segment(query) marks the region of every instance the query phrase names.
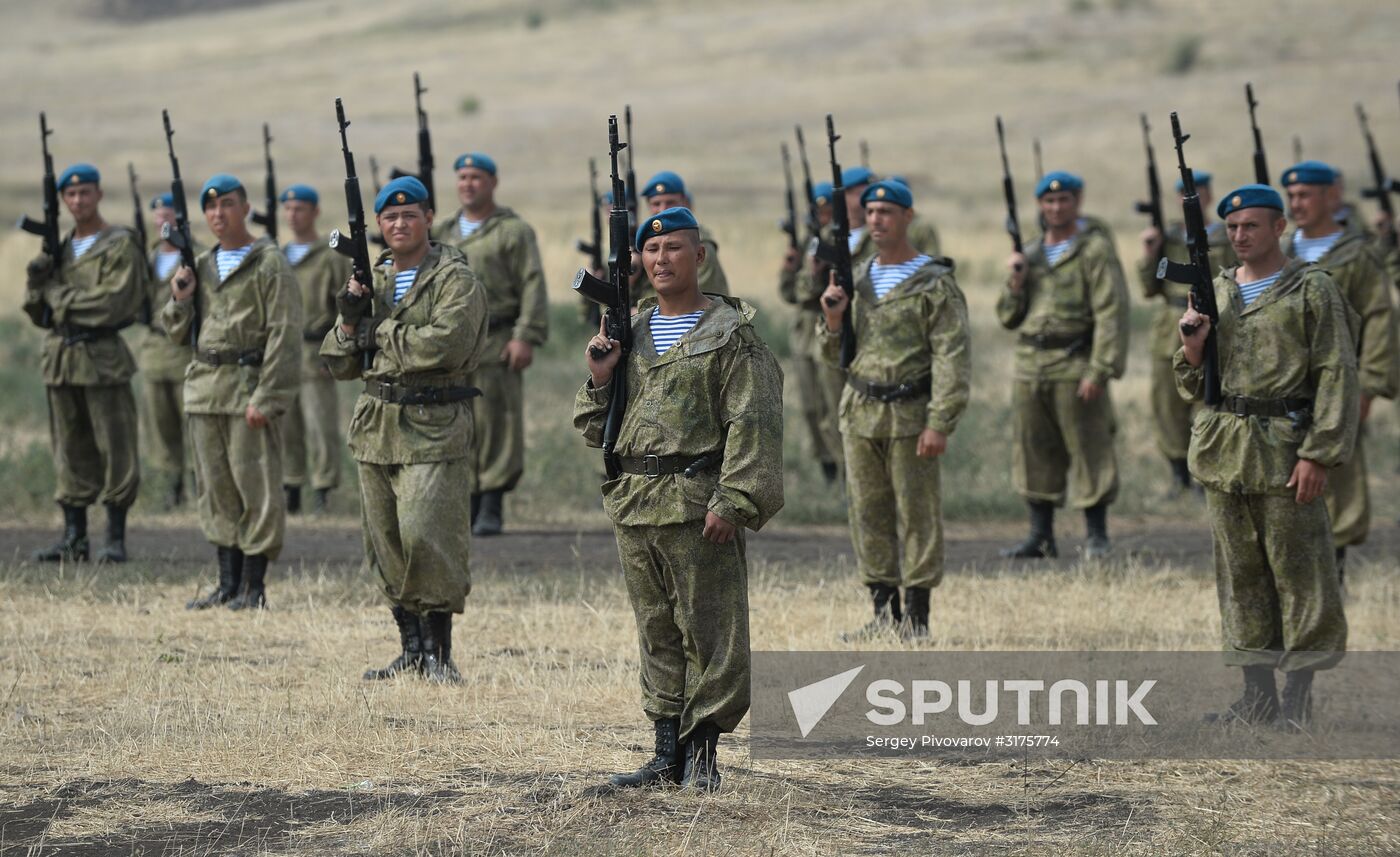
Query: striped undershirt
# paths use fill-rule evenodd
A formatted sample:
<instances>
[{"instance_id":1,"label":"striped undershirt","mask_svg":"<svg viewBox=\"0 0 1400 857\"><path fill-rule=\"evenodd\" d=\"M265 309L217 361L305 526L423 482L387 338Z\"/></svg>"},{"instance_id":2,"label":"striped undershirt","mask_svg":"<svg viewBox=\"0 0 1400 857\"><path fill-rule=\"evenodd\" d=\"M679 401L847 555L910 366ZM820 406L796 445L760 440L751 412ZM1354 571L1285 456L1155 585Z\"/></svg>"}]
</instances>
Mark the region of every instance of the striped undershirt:
<instances>
[{"instance_id":1,"label":"striped undershirt","mask_svg":"<svg viewBox=\"0 0 1400 857\"><path fill-rule=\"evenodd\" d=\"M463 215L459 215L458 220L458 227L459 233L462 238L468 237L478 230L483 223L480 221L474 221L470 220Z\"/></svg>"},{"instance_id":2,"label":"striped undershirt","mask_svg":"<svg viewBox=\"0 0 1400 857\"><path fill-rule=\"evenodd\" d=\"M911 276L930 261L930 256L922 254L908 261L889 265L883 265L878 262L878 258L872 262L870 269L870 277L877 299L882 299L893 289Z\"/></svg>"},{"instance_id":3,"label":"striped undershirt","mask_svg":"<svg viewBox=\"0 0 1400 857\"><path fill-rule=\"evenodd\" d=\"M417 268L415 268L393 273L394 281L394 304L399 303L412 286L417 274Z\"/></svg>"},{"instance_id":4,"label":"striped undershirt","mask_svg":"<svg viewBox=\"0 0 1400 857\"><path fill-rule=\"evenodd\" d=\"M233 250L227 250L221 247L216 248L216 265L219 276L221 282L227 279L242 263L250 251L252 245L250 244Z\"/></svg>"},{"instance_id":5,"label":"striped undershirt","mask_svg":"<svg viewBox=\"0 0 1400 857\"><path fill-rule=\"evenodd\" d=\"M311 242L301 243L294 242L286 245L284 252L289 262L294 266L299 264L307 255L311 248Z\"/></svg>"},{"instance_id":6,"label":"striped undershirt","mask_svg":"<svg viewBox=\"0 0 1400 857\"><path fill-rule=\"evenodd\" d=\"M1327 253L1344 232L1340 230L1331 234L1317 238L1304 238L1301 233L1295 233L1293 241L1295 255L1304 261L1311 263L1315 263Z\"/></svg>"},{"instance_id":7,"label":"striped undershirt","mask_svg":"<svg viewBox=\"0 0 1400 857\"><path fill-rule=\"evenodd\" d=\"M157 252L155 259L155 270L157 277L161 280L165 280L169 278L181 261L181 255L179 251L171 251L169 252Z\"/></svg>"},{"instance_id":8,"label":"striped undershirt","mask_svg":"<svg viewBox=\"0 0 1400 857\"><path fill-rule=\"evenodd\" d=\"M854 252L861 239L865 233L865 227L850 228L848 239L848 248L850 252Z\"/></svg>"},{"instance_id":9,"label":"striped undershirt","mask_svg":"<svg viewBox=\"0 0 1400 857\"><path fill-rule=\"evenodd\" d=\"M1270 287L1279 280L1282 270L1268 277L1248 283L1237 283L1244 304L1247 308Z\"/></svg>"},{"instance_id":10,"label":"striped undershirt","mask_svg":"<svg viewBox=\"0 0 1400 857\"><path fill-rule=\"evenodd\" d=\"M1075 239L1071 238L1057 243L1043 245L1043 250L1049 265L1054 266L1070 247Z\"/></svg>"},{"instance_id":11,"label":"striped undershirt","mask_svg":"<svg viewBox=\"0 0 1400 857\"><path fill-rule=\"evenodd\" d=\"M662 355L695 326L704 311L700 310L679 316L664 316L660 314L659 307L653 309L650 321L651 336L656 353Z\"/></svg>"},{"instance_id":12,"label":"striped undershirt","mask_svg":"<svg viewBox=\"0 0 1400 857\"><path fill-rule=\"evenodd\" d=\"M74 237L71 242L73 254L75 260L82 257L95 243L101 233L95 233L91 235L83 238Z\"/></svg>"}]
</instances>

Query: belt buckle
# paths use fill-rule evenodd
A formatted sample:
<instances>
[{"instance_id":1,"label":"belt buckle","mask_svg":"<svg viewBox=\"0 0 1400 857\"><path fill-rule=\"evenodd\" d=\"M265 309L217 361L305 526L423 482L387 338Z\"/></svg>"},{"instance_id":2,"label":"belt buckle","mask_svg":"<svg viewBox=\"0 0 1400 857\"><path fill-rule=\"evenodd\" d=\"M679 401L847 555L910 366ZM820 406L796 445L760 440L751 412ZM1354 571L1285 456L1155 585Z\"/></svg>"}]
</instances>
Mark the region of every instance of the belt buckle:
<instances>
[{"instance_id":1,"label":"belt buckle","mask_svg":"<svg viewBox=\"0 0 1400 857\"><path fill-rule=\"evenodd\" d=\"M393 390L393 386L390 382L378 381L378 397L384 402L394 403Z\"/></svg>"},{"instance_id":2,"label":"belt buckle","mask_svg":"<svg viewBox=\"0 0 1400 857\"><path fill-rule=\"evenodd\" d=\"M1232 398L1231 407L1231 413L1240 418L1248 417L1247 399L1243 396L1236 396Z\"/></svg>"},{"instance_id":3,"label":"belt buckle","mask_svg":"<svg viewBox=\"0 0 1400 857\"><path fill-rule=\"evenodd\" d=\"M658 478L661 474L660 461L659 456L653 454L643 455L643 468L645 477L651 479Z\"/></svg>"}]
</instances>

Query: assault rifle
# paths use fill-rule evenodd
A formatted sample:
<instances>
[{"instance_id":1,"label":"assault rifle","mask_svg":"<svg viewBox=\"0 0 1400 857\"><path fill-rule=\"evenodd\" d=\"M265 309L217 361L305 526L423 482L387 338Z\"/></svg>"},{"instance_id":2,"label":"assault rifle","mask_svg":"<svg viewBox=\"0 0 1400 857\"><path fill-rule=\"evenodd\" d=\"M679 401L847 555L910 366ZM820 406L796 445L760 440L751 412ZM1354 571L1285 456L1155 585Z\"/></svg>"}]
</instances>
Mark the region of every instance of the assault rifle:
<instances>
[{"instance_id":1,"label":"assault rifle","mask_svg":"<svg viewBox=\"0 0 1400 857\"><path fill-rule=\"evenodd\" d=\"M1259 103L1255 99L1251 83L1246 83L1245 90L1254 144L1253 161L1256 182L1260 184L1270 184L1270 180L1262 137L1256 118L1256 109Z\"/></svg>"},{"instance_id":2,"label":"assault rifle","mask_svg":"<svg viewBox=\"0 0 1400 857\"><path fill-rule=\"evenodd\" d=\"M143 203L138 189L137 176L134 170L134 165L128 162L128 178L133 201L133 227L137 237L138 244L144 257L149 252L148 241L148 235L145 224ZM143 284L143 297L140 318L141 322L149 326L153 320L153 309L149 289Z\"/></svg>"},{"instance_id":3,"label":"assault rifle","mask_svg":"<svg viewBox=\"0 0 1400 857\"><path fill-rule=\"evenodd\" d=\"M1387 177L1371 132L1367 116L1362 105L1358 102L1355 107L1357 116L1368 152L1368 159L1372 175L1373 185L1362 190L1362 197L1374 199L1386 217L1390 233L1387 237L1389 246L1395 246L1397 237L1394 208L1390 196L1391 192L1400 192L1400 182Z\"/></svg>"},{"instance_id":4,"label":"assault rifle","mask_svg":"<svg viewBox=\"0 0 1400 857\"><path fill-rule=\"evenodd\" d=\"M591 241L579 240L576 246L579 252L588 257L590 270L605 271L601 208L602 200L598 192L596 162L594 158L589 158L591 213ZM599 305L590 301L588 305L587 319L591 326L597 326L601 317L601 310Z\"/></svg>"},{"instance_id":5,"label":"assault rifle","mask_svg":"<svg viewBox=\"0 0 1400 857\"><path fill-rule=\"evenodd\" d=\"M42 181L43 217L39 222L23 215L17 225L22 230L41 237L43 253L57 266L61 247L59 197L52 156L46 142L53 132L48 128L45 113L41 112L39 119L44 173ZM42 312L41 327L48 328L52 323L52 308L45 303Z\"/></svg>"},{"instance_id":6,"label":"assault rifle","mask_svg":"<svg viewBox=\"0 0 1400 857\"><path fill-rule=\"evenodd\" d=\"M630 227L634 229L638 222L639 214L639 191L635 169L635 150L633 146L632 131L632 115L630 105L626 105L624 110L626 137L623 146L627 152L627 166L624 192L626 196L626 209L628 213ZM630 255L630 245L614 245L613 250L618 251L626 247ZM615 204L619 198L614 187L614 196ZM614 176L618 173L614 169Z\"/></svg>"},{"instance_id":7,"label":"assault rifle","mask_svg":"<svg viewBox=\"0 0 1400 857\"><path fill-rule=\"evenodd\" d=\"M855 295L853 274L849 240L850 228L848 212L846 208L841 168L837 158L835 144L840 138L835 132L832 114L827 114L826 119L829 157L833 178L832 200L833 230L831 243L819 249L825 251L825 260L835 273L836 283L847 296L848 304L843 314L840 341L840 366L844 369L849 368L855 356L857 343L852 308Z\"/></svg>"},{"instance_id":8,"label":"assault rifle","mask_svg":"<svg viewBox=\"0 0 1400 857\"><path fill-rule=\"evenodd\" d=\"M1004 136L1004 129L1001 117L996 116L996 126L1003 171L1003 192L1007 209L1005 228L1011 239L1014 252L1023 253L1023 241L1018 219L1013 178L1010 171Z\"/></svg>"},{"instance_id":9,"label":"assault rifle","mask_svg":"<svg viewBox=\"0 0 1400 857\"><path fill-rule=\"evenodd\" d=\"M780 229L789 236L789 246L795 253L800 252L801 247L798 232L795 193L789 151L786 143L780 143L780 149L783 165L785 184L786 217L779 222Z\"/></svg>"},{"instance_id":10,"label":"assault rifle","mask_svg":"<svg viewBox=\"0 0 1400 857\"><path fill-rule=\"evenodd\" d=\"M263 123L265 166L265 207L263 212L254 212L251 217L253 223L264 227L267 237L276 243L278 239L277 213L278 207L277 189L274 165L270 147L272 140L268 123Z\"/></svg>"},{"instance_id":11,"label":"assault rifle","mask_svg":"<svg viewBox=\"0 0 1400 857\"><path fill-rule=\"evenodd\" d=\"M815 199L814 187L811 176L811 171L805 148L805 140L801 126L795 126L795 133L803 174L803 184L807 205L807 216L806 225L808 232L808 245L820 240L821 225L819 215L819 207Z\"/></svg>"},{"instance_id":12,"label":"assault rifle","mask_svg":"<svg viewBox=\"0 0 1400 857\"><path fill-rule=\"evenodd\" d=\"M1138 213L1148 215L1152 227L1158 232L1160 239L1158 258L1152 261L1154 269L1165 250L1165 224L1163 210L1161 189L1155 157L1155 153L1150 139L1150 125L1144 112L1140 117L1143 135L1146 159L1148 197L1146 201L1135 202L1135 209Z\"/></svg>"},{"instance_id":13,"label":"assault rifle","mask_svg":"<svg viewBox=\"0 0 1400 857\"><path fill-rule=\"evenodd\" d=\"M172 174L171 190L174 212L174 222L163 224L161 235L163 240L178 250L181 256L181 264L191 270L195 277L195 291L191 299L192 314L189 345L197 349L201 322L201 315L198 299L198 273L191 234L188 207L178 161L173 148L173 130L167 110L162 109L162 116Z\"/></svg>"},{"instance_id":14,"label":"assault rifle","mask_svg":"<svg viewBox=\"0 0 1400 857\"><path fill-rule=\"evenodd\" d=\"M368 236L365 212L353 156L348 146L346 131L350 122L346 119L342 101L337 96L335 104L346 174L344 185L347 205L349 231L348 235L332 229L328 242L330 247L351 260L353 278L367 290L373 307L373 285L372 270L368 247ZM372 352L364 351L362 358L364 369L369 369L373 360Z\"/></svg>"},{"instance_id":15,"label":"assault rifle","mask_svg":"<svg viewBox=\"0 0 1400 857\"><path fill-rule=\"evenodd\" d=\"M433 174L435 165L431 144L431 136L426 111L422 108L421 95L428 91L421 83L420 73L415 72L413 76L415 95L415 110L418 129L417 134L417 146L418 150L417 173L411 173L397 167L390 169L390 180L408 176L416 176L424 185L428 194L428 208L436 211ZM374 182L378 184L377 176L373 176Z\"/></svg>"}]
</instances>

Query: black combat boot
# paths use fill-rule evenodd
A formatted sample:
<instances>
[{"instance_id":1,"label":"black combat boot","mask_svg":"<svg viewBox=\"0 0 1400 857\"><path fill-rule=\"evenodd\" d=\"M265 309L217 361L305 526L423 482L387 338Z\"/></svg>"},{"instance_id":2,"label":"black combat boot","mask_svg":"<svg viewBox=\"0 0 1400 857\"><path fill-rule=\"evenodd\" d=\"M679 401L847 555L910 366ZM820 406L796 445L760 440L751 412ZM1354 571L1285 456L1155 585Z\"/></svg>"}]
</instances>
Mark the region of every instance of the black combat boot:
<instances>
[{"instance_id":1,"label":"black combat boot","mask_svg":"<svg viewBox=\"0 0 1400 857\"><path fill-rule=\"evenodd\" d=\"M227 607L231 610L263 609L267 606L265 594L265 577L269 561L265 554L245 554L243 560L242 585L238 595L227 603Z\"/></svg>"},{"instance_id":2,"label":"black combat boot","mask_svg":"<svg viewBox=\"0 0 1400 857\"><path fill-rule=\"evenodd\" d=\"M834 484L837 480L839 473L838 465L835 462L823 461L820 465L825 482L829 485Z\"/></svg>"},{"instance_id":3,"label":"black combat boot","mask_svg":"<svg viewBox=\"0 0 1400 857\"><path fill-rule=\"evenodd\" d=\"M655 756L630 774L617 774L609 778L609 785L616 788L630 788L664 784L678 784L681 780L683 769L679 739L680 718L662 718L653 722L655 733Z\"/></svg>"},{"instance_id":4,"label":"black combat boot","mask_svg":"<svg viewBox=\"0 0 1400 857\"><path fill-rule=\"evenodd\" d=\"M472 536L492 536L500 534L503 528L503 491L497 490L481 493L480 507L472 528Z\"/></svg>"},{"instance_id":5,"label":"black combat boot","mask_svg":"<svg viewBox=\"0 0 1400 857\"><path fill-rule=\"evenodd\" d=\"M127 508L108 505L106 509L107 513L107 524L106 539L103 549L97 554L97 562L102 563L124 563L127 559L125 543Z\"/></svg>"},{"instance_id":6,"label":"black combat boot","mask_svg":"<svg viewBox=\"0 0 1400 857\"><path fill-rule=\"evenodd\" d=\"M451 638L452 616L450 612L433 611L422 615L420 623L422 639L422 673L428 680L441 683L461 683L461 676L451 659Z\"/></svg>"},{"instance_id":7,"label":"black combat boot","mask_svg":"<svg viewBox=\"0 0 1400 857\"><path fill-rule=\"evenodd\" d=\"M1241 697L1223 713L1213 713L1206 715L1206 722L1223 724L1264 725L1274 722L1278 717L1280 709L1273 667L1266 665L1243 666L1244 689Z\"/></svg>"},{"instance_id":8,"label":"black combat boot","mask_svg":"<svg viewBox=\"0 0 1400 857\"><path fill-rule=\"evenodd\" d=\"M89 546L87 536L87 511L85 507L62 505L64 520L64 530L61 539L50 547L36 551L30 556L34 562L64 562L87 561L89 557Z\"/></svg>"},{"instance_id":9,"label":"black combat boot","mask_svg":"<svg viewBox=\"0 0 1400 857\"><path fill-rule=\"evenodd\" d=\"M285 485L284 490L286 501L286 513L290 515L300 514L301 510L301 490L300 486L290 485Z\"/></svg>"},{"instance_id":10,"label":"black combat boot","mask_svg":"<svg viewBox=\"0 0 1400 857\"><path fill-rule=\"evenodd\" d=\"M1345 546L1335 548L1335 561L1340 589L1345 589L1345 562L1347 550Z\"/></svg>"},{"instance_id":11,"label":"black combat boot","mask_svg":"<svg viewBox=\"0 0 1400 857\"><path fill-rule=\"evenodd\" d=\"M929 634L929 621L930 589L926 587L906 587L904 591L905 623L901 625L901 636L906 639L926 639Z\"/></svg>"},{"instance_id":12,"label":"black combat boot","mask_svg":"<svg viewBox=\"0 0 1400 857\"><path fill-rule=\"evenodd\" d=\"M1084 510L1086 529L1086 542L1084 550L1085 559L1102 559L1110 553L1110 544L1107 529L1107 503L1101 503Z\"/></svg>"},{"instance_id":13,"label":"black combat boot","mask_svg":"<svg viewBox=\"0 0 1400 857\"><path fill-rule=\"evenodd\" d=\"M687 738L684 749L684 767L681 783L682 788L692 788L707 792L717 791L721 783L721 776L717 767L717 743L720 732L719 728L710 722L702 722L695 727Z\"/></svg>"},{"instance_id":14,"label":"black combat boot","mask_svg":"<svg viewBox=\"0 0 1400 857\"><path fill-rule=\"evenodd\" d=\"M1056 558L1058 554L1053 531L1054 505L1048 501L1030 500L1028 504L1030 520L1030 533L1025 541L1001 551L1001 556L1007 558Z\"/></svg>"},{"instance_id":15,"label":"black combat boot","mask_svg":"<svg viewBox=\"0 0 1400 857\"><path fill-rule=\"evenodd\" d=\"M1311 725L1312 686L1314 675L1314 670L1298 670L1287 673L1284 687L1281 696L1281 722L1286 728L1294 730L1304 730Z\"/></svg>"},{"instance_id":16,"label":"black combat boot","mask_svg":"<svg viewBox=\"0 0 1400 857\"><path fill-rule=\"evenodd\" d=\"M182 474L177 474L171 478L164 501L164 510L168 512L176 509L183 505L184 500L183 479Z\"/></svg>"},{"instance_id":17,"label":"black combat boot","mask_svg":"<svg viewBox=\"0 0 1400 857\"><path fill-rule=\"evenodd\" d=\"M235 547L216 546L219 575L219 584L209 595L189 601L186 606L191 610L202 610L226 604L237 595L241 586L244 558L242 551Z\"/></svg>"},{"instance_id":18,"label":"black combat boot","mask_svg":"<svg viewBox=\"0 0 1400 857\"><path fill-rule=\"evenodd\" d=\"M419 616L396 604L390 609L400 634L402 651L398 657L384 668L367 670L363 675L364 680L384 680L392 678L402 672L421 673L423 668L423 648Z\"/></svg>"},{"instance_id":19,"label":"black combat boot","mask_svg":"<svg viewBox=\"0 0 1400 857\"><path fill-rule=\"evenodd\" d=\"M855 631L843 633L841 637L843 642L855 642L873 639L883 633L896 629L899 625L903 617L901 609L899 588L880 583L866 584L871 593L874 615L871 621Z\"/></svg>"},{"instance_id":20,"label":"black combat boot","mask_svg":"<svg viewBox=\"0 0 1400 857\"><path fill-rule=\"evenodd\" d=\"M324 515L328 510L330 488L316 488L314 493L312 509L312 513L316 515Z\"/></svg>"},{"instance_id":21,"label":"black combat boot","mask_svg":"<svg viewBox=\"0 0 1400 857\"><path fill-rule=\"evenodd\" d=\"M1172 476L1172 496L1179 496L1188 492L1193 488L1192 478L1190 473L1187 459L1182 458L1178 459L1169 459Z\"/></svg>"}]
</instances>

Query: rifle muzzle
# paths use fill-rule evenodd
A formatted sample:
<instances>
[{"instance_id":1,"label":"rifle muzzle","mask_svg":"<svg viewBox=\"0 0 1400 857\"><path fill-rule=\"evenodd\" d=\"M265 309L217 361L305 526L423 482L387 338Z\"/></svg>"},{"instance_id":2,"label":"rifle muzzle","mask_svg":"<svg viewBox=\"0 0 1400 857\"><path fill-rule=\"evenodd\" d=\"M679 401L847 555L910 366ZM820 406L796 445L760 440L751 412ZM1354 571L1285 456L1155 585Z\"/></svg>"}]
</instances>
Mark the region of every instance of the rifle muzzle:
<instances>
[{"instance_id":1,"label":"rifle muzzle","mask_svg":"<svg viewBox=\"0 0 1400 857\"><path fill-rule=\"evenodd\" d=\"M328 246L332 249L349 258L353 258L354 250L351 241L337 229L331 231L328 240Z\"/></svg>"}]
</instances>

